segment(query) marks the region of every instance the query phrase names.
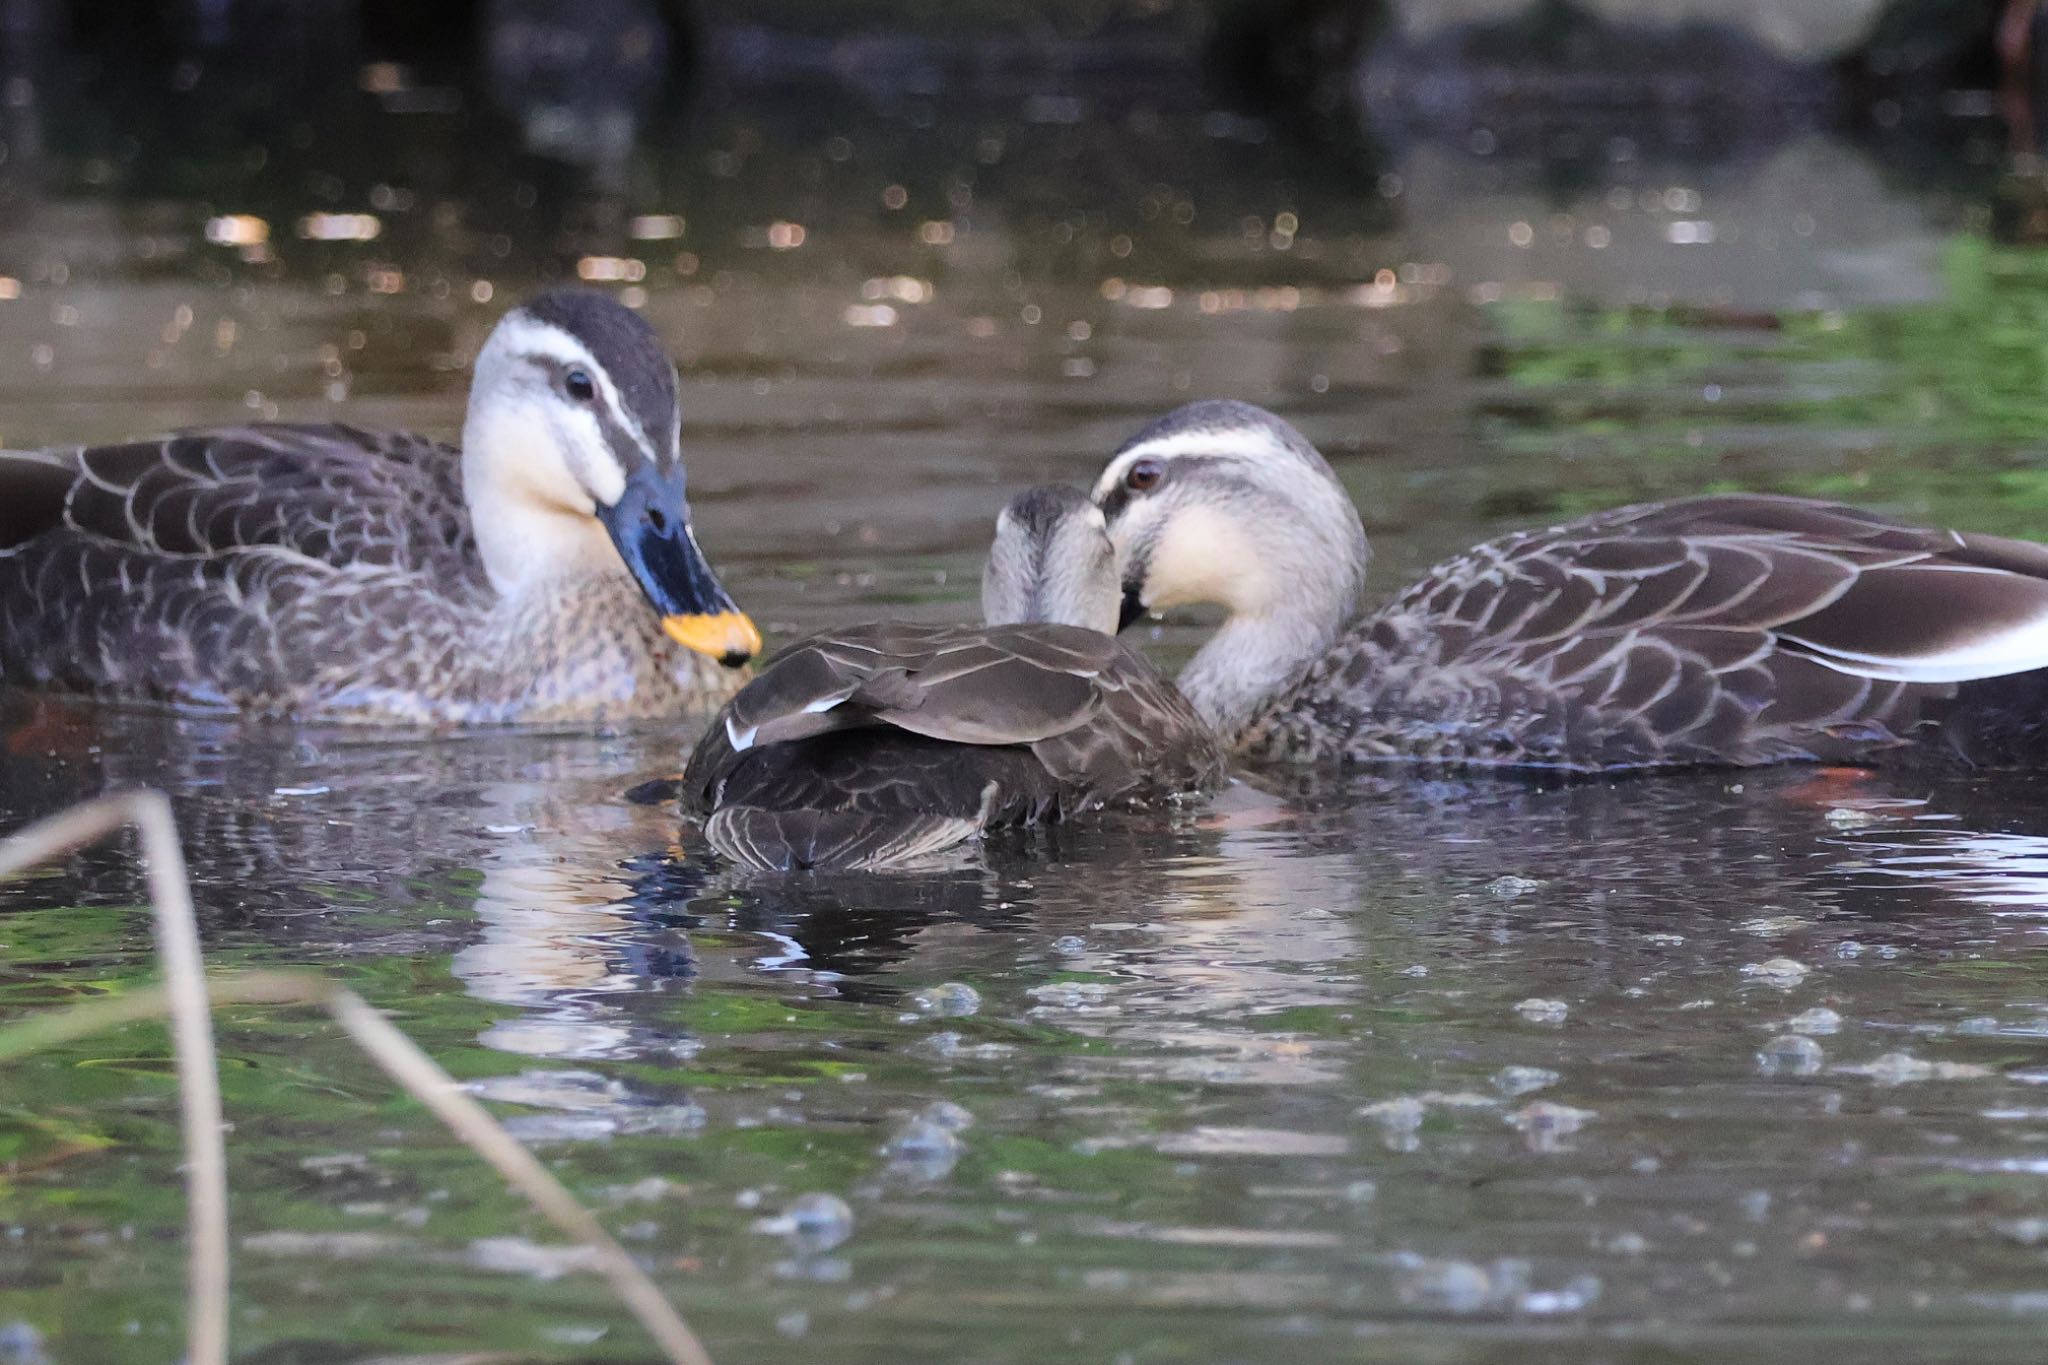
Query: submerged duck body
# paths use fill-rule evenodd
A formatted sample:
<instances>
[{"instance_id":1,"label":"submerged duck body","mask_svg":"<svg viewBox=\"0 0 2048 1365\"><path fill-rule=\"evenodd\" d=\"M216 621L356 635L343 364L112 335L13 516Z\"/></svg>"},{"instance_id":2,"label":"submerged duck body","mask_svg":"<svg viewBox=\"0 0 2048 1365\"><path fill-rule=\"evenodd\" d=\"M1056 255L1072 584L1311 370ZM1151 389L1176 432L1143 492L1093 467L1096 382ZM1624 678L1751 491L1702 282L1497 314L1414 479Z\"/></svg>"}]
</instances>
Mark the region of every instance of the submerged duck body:
<instances>
[{"instance_id":1,"label":"submerged duck body","mask_svg":"<svg viewBox=\"0 0 2048 1365\"><path fill-rule=\"evenodd\" d=\"M1280 419L1243 403L1192 404L1142 432L1112 459L1095 491L1120 549L1128 605L1140 608L1218 601L1232 613L1181 675L1182 690L1246 759L1324 765L1414 763L1599 771L1867 757L1943 734L1958 739L1977 701L2048 665L2048 546L1911 526L1841 505L1768 495L1711 496L1626 508L1485 543L1437 565L1374 612L1353 616L1368 552L1355 510L1319 453ZM1190 552L1196 533L1209 547L1204 561Z\"/></svg>"},{"instance_id":2,"label":"submerged duck body","mask_svg":"<svg viewBox=\"0 0 2048 1365\"><path fill-rule=\"evenodd\" d=\"M881 867L941 851L993 827L1058 821L1109 804L1164 800L1214 788L1223 778L1222 749L1185 700L1138 654L1110 635L1118 609L1112 557L1099 514L1074 490L1044 489L1021 495L1003 512L983 588L988 625L862 624L813 636L781 654L722 711L693 753L684 778L684 808L705 817L709 842L735 860L766 869Z\"/></svg>"},{"instance_id":3,"label":"submerged duck body","mask_svg":"<svg viewBox=\"0 0 2048 1365\"><path fill-rule=\"evenodd\" d=\"M373 433L338 424L249 426L187 432L149 442L0 455L0 677L16 685L290 718L427 724L580 723L673 715L717 703L737 686L730 669L758 648L758 636L705 564L690 527L678 442L675 375L656 337L637 316L601 295L567 291L535 299L502 319L478 358L463 450L408 433Z\"/></svg>"}]
</instances>

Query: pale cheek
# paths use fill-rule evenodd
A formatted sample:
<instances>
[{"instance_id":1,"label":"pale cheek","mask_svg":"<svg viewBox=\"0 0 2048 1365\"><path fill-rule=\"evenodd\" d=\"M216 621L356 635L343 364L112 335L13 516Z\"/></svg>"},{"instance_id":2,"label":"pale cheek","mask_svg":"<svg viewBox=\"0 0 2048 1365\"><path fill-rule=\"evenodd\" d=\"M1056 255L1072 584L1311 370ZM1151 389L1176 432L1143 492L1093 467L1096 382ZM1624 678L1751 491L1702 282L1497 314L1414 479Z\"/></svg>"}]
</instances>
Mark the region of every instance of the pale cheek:
<instances>
[{"instance_id":1,"label":"pale cheek","mask_svg":"<svg viewBox=\"0 0 2048 1365\"><path fill-rule=\"evenodd\" d=\"M1235 526L1206 510L1188 510L1173 519L1155 545L1147 576L1149 606L1159 609L1198 604L1218 604L1235 611L1258 610L1265 606L1271 576Z\"/></svg>"},{"instance_id":2,"label":"pale cheek","mask_svg":"<svg viewBox=\"0 0 2048 1365\"><path fill-rule=\"evenodd\" d=\"M473 412L465 433L465 467L472 482L472 494L499 503L557 512L592 514L591 495L565 461L563 437L550 412L523 403L498 405L484 415Z\"/></svg>"}]
</instances>

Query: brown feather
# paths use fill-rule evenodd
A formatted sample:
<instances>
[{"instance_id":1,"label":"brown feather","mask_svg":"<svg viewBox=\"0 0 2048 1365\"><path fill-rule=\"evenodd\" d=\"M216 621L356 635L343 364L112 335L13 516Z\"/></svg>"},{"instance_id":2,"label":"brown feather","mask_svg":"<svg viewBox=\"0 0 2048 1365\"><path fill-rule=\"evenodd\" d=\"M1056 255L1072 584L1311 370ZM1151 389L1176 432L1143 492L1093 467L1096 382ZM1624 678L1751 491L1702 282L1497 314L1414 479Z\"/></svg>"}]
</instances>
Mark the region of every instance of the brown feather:
<instances>
[{"instance_id":1,"label":"brown feather","mask_svg":"<svg viewBox=\"0 0 2048 1365\"><path fill-rule=\"evenodd\" d=\"M1583 770L1707 763L1737 764L1869 754L1964 722L1976 658L1987 675L2048 666L2048 546L1913 527L1844 506L1760 495L1719 495L1619 510L1485 544L1438 565L1352 629L1236 737L1241 753L1271 760L1356 763L1407 761L1548 766Z\"/></svg>"}]
</instances>

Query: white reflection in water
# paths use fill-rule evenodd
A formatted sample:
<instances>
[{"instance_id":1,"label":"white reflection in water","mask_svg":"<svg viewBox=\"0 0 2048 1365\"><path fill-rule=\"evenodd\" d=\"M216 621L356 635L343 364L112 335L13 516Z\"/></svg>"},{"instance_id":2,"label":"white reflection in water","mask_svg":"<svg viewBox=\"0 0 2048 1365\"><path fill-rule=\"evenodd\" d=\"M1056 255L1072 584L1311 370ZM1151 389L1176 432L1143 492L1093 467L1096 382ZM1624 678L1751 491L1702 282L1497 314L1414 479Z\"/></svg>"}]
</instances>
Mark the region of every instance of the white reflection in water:
<instances>
[{"instance_id":1,"label":"white reflection in water","mask_svg":"<svg viewBox=\"0 0 2048 1365\"><path fill-rule=\"evenodd\" d=\"M1843 860L1837 870L1851 874L1860 873L1919 884L1956 900L2010 914L2048 915L2048 838L2021 834L1943 829L1888 832L1844 842L1862 856Z\"/></svg>"},{"instance_id":2,"label":"white reflection in water","mask_svg":"<svg viewBox=\"0 0 2048 1365\"><path fill-rule=\"evenodd\" d=\"M573 823L548 817L550 802L541 787L509 783L483 792L483 808L506 813L496 828L515 827L486 862L474 909L482 929L477 941L455 953L451 970L475 998L522 1007L523 1014L491 1025L479 1040L493 1049L537 1057L591 1059L625 1056L636 1050L636 1031L616 1006L648 988L647 980L621 960L621 943L629 926L631 886L618 864L619 850L635 846L637 809L591 804L577 806Z\"/></svg>"}]
</instances>

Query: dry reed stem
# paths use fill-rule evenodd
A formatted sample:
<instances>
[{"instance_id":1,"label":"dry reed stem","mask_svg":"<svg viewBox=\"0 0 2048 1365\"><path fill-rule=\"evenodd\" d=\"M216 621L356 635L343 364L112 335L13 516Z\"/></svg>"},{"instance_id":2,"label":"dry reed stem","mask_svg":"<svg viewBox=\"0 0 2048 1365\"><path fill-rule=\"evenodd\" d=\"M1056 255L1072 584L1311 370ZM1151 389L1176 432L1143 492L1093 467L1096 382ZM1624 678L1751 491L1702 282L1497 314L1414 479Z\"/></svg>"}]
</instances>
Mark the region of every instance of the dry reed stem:
<instances>
[{"instance_id":1,"label":"dry reed stem","mask_svg":"<svg viewBox=\"0 0 2048 1365\"><path fill-rule=\"evenodd\" d=\"M132 822L141 828L166 970L166 985L40 1015L0 1030L0 1063L120 1025L171 1013L179 1050L181 1090L185 1103L193 1253L191 1326L188 1331L188 1365L223 1365L226 1351L227 1234L224 1149L209 1014L212 1003L316 1004L326 1009L373 1061L557 1225L595 1254L597 1269L674 1365L713 1365L707 1350L651 1279L575 1197L446 1072L357 994L311 972L258 972L209 983L201 969L195 918L168 801L156 792L134 792L91 803L30 827L0 845L0 875L66 852ZM205 1064L203 1085L186 1090L186 1043L194 1017ZM210 1137L212 1156L208 1183L198 1179ZM195 1115L211 1114L211 1128L195 1135Z\"/></svg>"},{"instance_id":2,"label":"dry reed stem","mask_svg":"<svg viewBox=\"0 0 2048 1365\"><path fill-rule=\"evenodd\" d=\"M63 856L133 824L140 836L165 983L160 1009L170 1015L186 1161L187 1221L191 1260L188 1291L187 1365L226 1365L229 1296L229 1244L225 1143L216 1060L196 917L176 826L168 799L157 791L135 790L102 797L33 824L0 843L0 877Z\"/></svg>"}]
</instances>

